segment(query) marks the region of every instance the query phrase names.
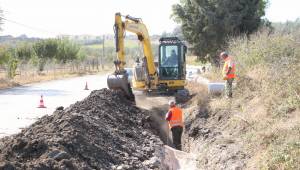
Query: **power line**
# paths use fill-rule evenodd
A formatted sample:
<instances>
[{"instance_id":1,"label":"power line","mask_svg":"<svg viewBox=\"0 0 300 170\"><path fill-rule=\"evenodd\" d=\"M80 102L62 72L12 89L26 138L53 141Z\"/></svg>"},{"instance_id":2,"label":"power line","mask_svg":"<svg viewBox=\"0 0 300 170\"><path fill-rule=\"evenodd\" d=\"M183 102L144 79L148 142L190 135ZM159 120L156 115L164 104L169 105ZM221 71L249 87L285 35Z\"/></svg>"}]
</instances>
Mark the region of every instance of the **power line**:
<instances>
[{"instance_id":1,"label":"power line","mask_svg":"<svg viewBox=\"0 0 300 170\"><path fill-rule=\"evenodd\" d=\"M30 26L26 24L25 24L15 21L5 18L1 16L0 15L0 19L13 23L24 27L32 30L41 32L49 34L56 34L56 33L49 31L39 28L33 27L34 26Z\"/></svg>"}]
</instances>

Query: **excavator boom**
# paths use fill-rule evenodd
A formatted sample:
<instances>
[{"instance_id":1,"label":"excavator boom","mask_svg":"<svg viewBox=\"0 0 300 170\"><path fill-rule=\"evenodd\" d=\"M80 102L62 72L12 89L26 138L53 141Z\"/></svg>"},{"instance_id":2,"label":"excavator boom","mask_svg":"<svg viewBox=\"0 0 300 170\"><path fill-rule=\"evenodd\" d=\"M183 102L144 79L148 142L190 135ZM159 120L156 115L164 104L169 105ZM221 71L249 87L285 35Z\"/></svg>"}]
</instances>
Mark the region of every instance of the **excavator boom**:
<instances>
[{"instance_id":1,"label":"excavator boom","mask_svg":"<svg viewBox=\"0 0 300 170\"><path fill-rule=\"evenodd\" d=\"M116 50L117 54L117 59L114 63L116 68L114 74L110 75L107 80L108 87L111 89L120 89L124 91L128 96L133 96L131 88L128 81L128 76L124 67L126 63L125 60L124 36L124 32L127 31L134 33L138 36L139 41L142 43L144 54L143 62L145 66L145 85L149 88L157 84L158 77L154 61L154 57L152 52L150 39L148 33L147 27L143 24L141 19L129 16L125 16L125 21L122 21L122 17L120 13L115 13L115 23L114 27L115 35Z\"/></svg>"}]
</instances>

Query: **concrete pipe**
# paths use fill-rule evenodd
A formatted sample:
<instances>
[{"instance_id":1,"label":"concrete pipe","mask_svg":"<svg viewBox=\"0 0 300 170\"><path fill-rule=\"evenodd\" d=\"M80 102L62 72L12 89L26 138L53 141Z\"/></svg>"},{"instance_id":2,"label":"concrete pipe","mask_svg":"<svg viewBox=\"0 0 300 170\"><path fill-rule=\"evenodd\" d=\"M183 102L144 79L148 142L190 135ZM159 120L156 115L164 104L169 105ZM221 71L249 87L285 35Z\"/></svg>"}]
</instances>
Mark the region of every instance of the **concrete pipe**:
<instances>
[{"instance_id":1,"label":"concrete pipe","mask_svg":"<svg viewBox=\"0 0 300 170\"><path fill-rule=\"evenodd\" d=\"M223 93L223 92L225 88L225 83L221 82L217 82L213 83L208 83L208 92L211 94L219 94Z\"/></svg>"}]
</instances>

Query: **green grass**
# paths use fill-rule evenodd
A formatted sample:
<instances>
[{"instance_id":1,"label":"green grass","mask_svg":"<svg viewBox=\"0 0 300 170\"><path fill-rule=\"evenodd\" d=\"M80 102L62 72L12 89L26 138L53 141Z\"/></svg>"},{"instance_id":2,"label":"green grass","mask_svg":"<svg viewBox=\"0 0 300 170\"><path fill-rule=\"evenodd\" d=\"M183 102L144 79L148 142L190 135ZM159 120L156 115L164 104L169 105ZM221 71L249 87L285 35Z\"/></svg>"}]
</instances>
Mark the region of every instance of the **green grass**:
<instances>
[{"instance_id":1,"label":"green grass","mask_svg":"<svg viewBox=\"0 0 300 170\"><path fill-rule=\"evenodd\" d=\"M271 150L269 151L270 153L270 161L261 169L289 169L291 170L299 168L300 164L300 142L298 141L299 142L294 142L281 145L273 146Z\"/></svg>"}]
</instances>

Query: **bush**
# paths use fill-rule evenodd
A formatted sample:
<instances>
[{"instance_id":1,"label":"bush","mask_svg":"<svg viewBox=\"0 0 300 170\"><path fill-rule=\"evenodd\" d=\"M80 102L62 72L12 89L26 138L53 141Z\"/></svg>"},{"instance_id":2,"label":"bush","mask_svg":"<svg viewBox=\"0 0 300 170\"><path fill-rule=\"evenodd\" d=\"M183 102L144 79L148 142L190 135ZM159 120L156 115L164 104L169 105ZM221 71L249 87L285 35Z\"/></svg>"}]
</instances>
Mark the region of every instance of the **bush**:
<instances>
[{"instance_id":1,"label":"bush","mask_svg":"<svg viewBox=\"0 0 300 170\"><path fill-rule=\"evenodd\" d=\"M0 50L0 65L2 65L6 67L7 69L7 77L10 79L14 78L16 74L16 71L18 66L18 62L19 62L17 57L15 49L7 47L1 47Z\"/></svg>"},{"instance_id":2,"label":"bush","mask_svg":"<svg viewBox=\"0 0 300 170\"><path fill-rule=\"evenodd\" d=\"M0 49L0 65L4 65L7 64L11 56L10 51L9 53L8 47L4 46L1 46Z\"/></svg>"},{"instance_id":3,"label":"bush","mask_svg":"<svg viewBox=\"0 0 300 170\"><path fill-rule=\"evenodd\" d=\"M16 58L12 57L11 58L8 63L8 73L7 71L8 75L7 73L8 78L12 79L13 78L16 76L16 72L18 65L18 60Z\"/></svg>"},{"instance_id":4,"label":"bush","mask_svg":"<svg viewBox=\"0 0 300 170\"><path fill-rule=\"evenodd\" d=\"M57 48L57 52L55 56L55 59L60 62L65 63L69 60L73 60L81 58L79 56L80 52L79 54L80 49L79 45L76 44L66 39L61 39L63 40L57 40L58 47Z\"/></svg>"}]
</instances>

